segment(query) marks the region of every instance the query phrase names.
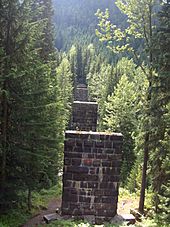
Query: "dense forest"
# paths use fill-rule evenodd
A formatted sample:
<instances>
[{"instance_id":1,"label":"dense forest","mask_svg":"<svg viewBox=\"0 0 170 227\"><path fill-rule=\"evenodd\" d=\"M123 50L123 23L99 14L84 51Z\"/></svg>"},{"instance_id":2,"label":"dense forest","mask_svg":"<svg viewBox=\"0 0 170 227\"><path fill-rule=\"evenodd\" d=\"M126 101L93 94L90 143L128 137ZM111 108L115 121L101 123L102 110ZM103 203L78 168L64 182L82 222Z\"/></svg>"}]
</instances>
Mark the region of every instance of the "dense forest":
<instances>
[{"instance_id":1,"label":"dense forest","mask_svg":"<svg viewBox=\"0 0 170 227\"><path fill-rule=\"evenodd\" d=\"M89 93L89 100L98 102L98 131L120 132L124 135L123 154L121 173L121 187L127 190L129 194L134 193L139 196L139 205L138 209L141 214L147 214L156 224L152 226L169 226L170 218L169 208L170 202L170 174L169 170L170 150L170 30L170 4L169 0L59 0L0 0L0 144L0 212L2 219L0 217L0 226L5 227L9 226L17 227L24 223L13 225L8 221L10 209L20 213L22 209L26 213L30 213L34 207L33 200L36 193L53 188L61 183L60 177L63 167L64 133L69 125L75 86L79 83L87 84ZM146 210L146 196L150 196L151 206ZM65 226L57 224L53 226Z\"/></svg>"}]
</instances>

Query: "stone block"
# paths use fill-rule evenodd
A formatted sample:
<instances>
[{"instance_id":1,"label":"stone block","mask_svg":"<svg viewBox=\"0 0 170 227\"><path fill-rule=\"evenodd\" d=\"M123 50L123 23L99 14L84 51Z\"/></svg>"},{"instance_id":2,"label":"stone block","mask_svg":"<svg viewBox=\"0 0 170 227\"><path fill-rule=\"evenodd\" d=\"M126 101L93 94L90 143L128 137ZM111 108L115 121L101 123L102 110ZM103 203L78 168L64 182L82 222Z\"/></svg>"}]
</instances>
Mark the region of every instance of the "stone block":
<instances>
[{"instance_id":1,"label":"stone block","mask_svg":"<svg viewBox=\"0 0 170 227\"><path fill-rule=\"evenodd\" d=\"M102 197L102 203L110 203L108 204L112 203L113 203L113 204L117 202L117 200L112 196L104 196L106 197Z\"/></svg>"},{"instance_id":2,"label":"stone block","mask_svg":"<svg viewBox=\"0 0 170 227\"><path fill-rule=\"evenodd\" d=\"M84 147L82 150L82 152L87 153L91 153L92 151L91 147Z\"/></svg>"},{"instance_id":3,"label":"stone block","mask_svg":"<svg viewBox=\"0 0 170 227\"><path fill-rule=\"evenodd\" d=\"M98 183L96 182L88 182L88 188L93 188L91 189L95 188L98 188Z\"/></svg>"},{"instance_id":4,"label":"stone block","mask_svg":"<svg viewBox=\"0 0 170 227\"><path fill-rule=\"evenodd\" d=\"M64 181L64 187L73 187L73 181L69 180L65 180L67 181Z\"/></svg>"},{"instance_id":5,"label":"stone block","mask_svg":"<svg viewBox=\"0 0 170 227\"><path fill-rule=\"evenodd\" d=\"M95 144L95 148L104 148L104 141L96 141Z\"/></svg>"},{"instance_id":6,"label":"stone block","mask_svg":"<svg viewBox=\"0 0 170 227\"><path fill-rule=\"evenodd\" d=\"M82 147L83 143L84 142L80 139L76 139L75 143L76 145L76 147Z\"/></svg>"},{"instance_id":7,"label":"stone block","mask_svg":"<svg viewBox=\"0 0 170 227\"><path fill-rule=\"evenodd\" d=\"M82 158L82 153L81 152L77 153L79 152L69 153L65 152L65 158Z\"/></svg>"},{"instance_id":8,"label":"stone block","mask_svg":"<svg viewBox=\"0 0 170 227\"><path fill-rule=\"evenodd\" d=\"M82 166L68 166L67 169L68 172L71 173L80 173L78 174L88 173L89 169L88 167Z\"/></svg>"},{"instance_id":9,"label":"stone block","mask_svg":"<svg viewBox=\"0 0 170 227\"><path fill-rule=\"evenodd\" d=\"M89 167L89 173L92 174L99 174L96 172L96 168L95 167L91 167L90 169Z\"/></svg>"},{"instance_id":10,"label":"stone block","mask_svg":"<svg viewBox=\"0 0 170 227\"><path fill-rule=\"evenodd\" d=\"M92 159L95 158L95 154L91 153L89 153L88 156L88 158Z\"/></svg>"},{"instance_id":11,"label":"stone block","mask_svg":"<svg viewBox=\"0 0 170 227\"><path fill-rule=\"evenodd\" d=\"M80 166L82 161L80 158L74 158L72 159L71 160L71 164L74 166Z\"/></svg>"},{"instance_id":12,"label":"stone block","mask_svg":"<svg viewBox=\"0 0 170 227\"><path fill-rule=\"evenodd\" d=\"M108 197L112 196L113 197L118 195L118 191L117 191L114 189L108 189L110 190L106 189L98 189L94 190L94 196L110 196Z\"/></svg>"},{"instance_id":13,"label":"stone block","mask_svg":"<svg viewBox=\"0 0 170 227\"><path fill-rule=\"evenodd\" d=\"M74 147L75 145L75 139L70 138L70 139L65 140L65 147L68 147L66 148L70 147Z\"/></svg>"},{"instance_id":14,"label":"stone block","mask_svg":"<svg viewBox=\"0 0 170 227\"><path fill-rule=\"evenodd\" d=\"M103 149L99 148L93 148L92 151L92 153L102 154L103 153Z\"/></svg>"},{"instance_id":15,"label":"stone block","mask_svg":"<svg viewBox=\"0 0 170 227\"><path fill-rule=\"evenodd\" d=\"M83 181L80 183L80 187L82 188L86 188L84 189L88 188L88 183Z\"/></svg>"},{"instance_id":16,"label":"stone block","mask_svg":"<svg viewBox=\"0 0 170 227\"><path fill-rule=\"evenodd\" d=\"M93 160L88 158L89 159L84 159L83 161L83 165L88 166L92 166L93 162Z\"/></svg>"},{"instance_id":17,"label":"stone block","mask_svg":"<svg viewBox=\"0 0 170 227\"><path fill-rule=\"evenodd\" d=\"M114 149L116 148L112 148L108 149L108 148L105 150L106 154L114 154L116 150Z\"/></svg>"},{"instance_id":18,"label":"stone block","mask_svg":"<svg viewBox=\"0 0 170 227\"><path fill-rule=\"evenodd\" d=\"M69 158L65 158L64 161L64 165L68 166L71 165L71 159Z\"/></svg>"},{"instance_id":19,"label":"stone block","mask_svg":"<svg viewBox=\"0 0 170 227\"><path fill-rule=\"evenodd\" d=\"M78 196L77 195L69 194L65 192L63 192L64 194L62 198L64 201L73 202L78 202Z\"/></svg>"},{"instance_id":20,"label":"stone block","mask_svg":"<svg viewBox=\"0 0 170 227\"><path fill-rule=\"evenodd\" d=\"M92 148L94 143L94 141L90 140L84 140L84 146L87 147L88 147Z\"/></svg>"},{"instance_id":21,"label":"stone block","mask_svg":"<svg viewBox=\"0 0 170 227\"><path fill-rule=\"evenodd\" d=\"M83 188L84 189L80 189L79 191L79 195L84 196L85 196L87 191Z\"/></svg>"},{"instance_id":22,"label":"stone block","mask_svg":"<svg viewBox=\"0 0 170 227\"><path fill-rule=\"evenodd\" d=\"M95 159L97 160L93 160L93 166L95 167L99 167L101 164L101 160L97 159L99 160Z\"/></svg>"},{"instance_id":23,"label":"stone block","mask_svg":"<svg viewBox=\"0 0 170 227\"><path fill-rule=\"evenodd\" d=\"M105 141L104 143L104 147L107 148L112 148L113 146L113 142L109 141Z\"/></svg>"},{"instance_id":24,"label":"stone block","mask_svg":"<svg viewBox=\"0 0 170 227\"><path fill-rule=\"evenodd\" d=\"M65 174L63 176L63 182L65 182L67 180L72 180L73 178L73 177L72 173L69 173L65 172Z\"/></svg>"},{"instance_id":25,"label":"stone block","mask_svg":"<svg viewBox=\"0 0 170 227\"><path fill-rule=\"evenodd\" d=\"M75 173L74 175L73 173L73 180L76 181L85 181L86 175L84 174Z\"/></svg>"},{"instance_id":26,"label":"stone block","mask_svg":"<svg viewBox=\"0 0 170 227\"><path fill-rule=\"evenodd\" d=\"M114 134L110 134L110 140L113 141L119 141L123 142L123 137L121 133L112 133Z\"/></svg>"},{"instance_id":27,"label":"stone block","mask_svg":"<svg viewBox=\"0 0 170 227\"><path fill-rule=\"evenodd\" d=\"M112 166L112 162L108 160L104 160L103 162L102 160L102 166L105 167L111 167Z\"/></svg>"},{"instance_id":28,"label":"stone block","mask_svg":"<svg viewBox=\"0 0 170 227\"><path fill-rule=\"evenodd\" d=\"M90 203L91 199L90 197L83 196L79 196L79 201L82 202Z\"/></svg>"},{"instance_id":29,"label":"stone block","mask_svg":"<svg viewBox=\"0 0 170 227\"><path fill-rule=\"evenodd\" d=\"M98 159L105 160L109 160L107 154L97 153L96 155L95 153L95 158Z\"/></svg>"},{"instance_id":30,"label":"stone block","mask_svg":"<svg viewBox=\"0 0 170 227\"><path fill-rule=\"evenodd\" d=\"M84 152L83 151L82 147L74 147L73 150L73 152L78 153ZM75 158L76 158L76 157L75 156Z\"/></svg>"}]
</instances>

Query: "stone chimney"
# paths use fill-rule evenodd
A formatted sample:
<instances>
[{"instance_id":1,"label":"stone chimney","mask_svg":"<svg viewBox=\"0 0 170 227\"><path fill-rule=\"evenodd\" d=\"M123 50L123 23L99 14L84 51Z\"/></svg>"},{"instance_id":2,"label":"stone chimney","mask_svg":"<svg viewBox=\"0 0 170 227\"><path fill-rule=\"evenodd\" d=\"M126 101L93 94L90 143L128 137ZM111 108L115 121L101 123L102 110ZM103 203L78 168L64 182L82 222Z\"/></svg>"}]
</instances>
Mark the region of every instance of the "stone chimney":
<instances>
[{"instance_id":1,"label":"stone chimney","mask_svg":"<svg viewBox=\"0 0 170 227\"><path fill-rule=\"evenodd\" d=\"M88 102L88 92L86 86L81 84L77 88L75 94L75 101L73 103L73 108L71 126L71 130L65 132L64 153L64 165L63 184L62 205L61 210L63 215L76 216L74 217L83 218L89 215L92 216L96 224L101 224L112 219L117 214L118 191L120 179L120 174L122 151L123 136L119 133L114 133L96 132L97 124L97 112L98 106L96 102Z\"/></svg>"}]
</instances>

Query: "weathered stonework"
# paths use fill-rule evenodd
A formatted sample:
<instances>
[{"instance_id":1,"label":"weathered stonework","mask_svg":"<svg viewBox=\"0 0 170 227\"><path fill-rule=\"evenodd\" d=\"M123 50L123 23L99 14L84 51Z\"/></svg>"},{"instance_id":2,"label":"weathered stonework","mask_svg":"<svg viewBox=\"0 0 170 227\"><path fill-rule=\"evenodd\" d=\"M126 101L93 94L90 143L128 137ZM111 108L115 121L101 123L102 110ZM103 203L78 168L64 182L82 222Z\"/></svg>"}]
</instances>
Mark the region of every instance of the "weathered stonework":
<instances>
[{"instance_id":1,"label":"weathered stonework","mask_svg":"<svg viewBox=\"0 0 170 227\"><path fill-rule=\"evenodd\" d=\"M88 101L88 90L86 86L87 85L82 84L78 84L80 85L77 85L76 90L75 88L74 100L77 101Z\"/></svg>"},{"instance_id":2,"label":"weathered stonework","mask_svg":"<svg viewBox=\"0 0 170 227\"><path fill-rule=\"evenodd\" d=\"M74 131L66 131L65 135L64 162L63 188L62 207L62 215L79 216L94 215L96 224L99 224L110 220L117 212L118 188L120 177L120 171L122 151L122 135L117 133L109 133L111 134L96 132Z\"/></svg>"},{"instance_id":3,"label":"weathered stonework","mask_svg":"<svg viewBox=\"0 0 170 227\"><path fill-rule=\"evenodd\" d=\"M62 205L61 210L63 215L77 216L83 217L88 215L93 216L96 224L101 224L105 221L108 221L115 216L117 212L118 188L120 178L121 154L122 141L123 139L121 134L115 133L106 133L96 132L97 122L97 114L98 106L96 102L88 102L88 92L85 84L79 84L75 91L75 100L72 107L71 129L75 131L66 131L65 135L64 154L64 167L63 184Z\"/></svg>"},{"instance_id":4,"label":"weathered stonework","mask_svg":"<svg viewBox=\"0 0 170 227\"><path fill-rule=\"evenodd\" d=\"M98 106L96 102L90 102L74 101L73 104L73 108L72 106L73 112L72 111L71 129L73 130L90 131L96 131L97 121L97 114Z\"/></svg>"}]
</instances>

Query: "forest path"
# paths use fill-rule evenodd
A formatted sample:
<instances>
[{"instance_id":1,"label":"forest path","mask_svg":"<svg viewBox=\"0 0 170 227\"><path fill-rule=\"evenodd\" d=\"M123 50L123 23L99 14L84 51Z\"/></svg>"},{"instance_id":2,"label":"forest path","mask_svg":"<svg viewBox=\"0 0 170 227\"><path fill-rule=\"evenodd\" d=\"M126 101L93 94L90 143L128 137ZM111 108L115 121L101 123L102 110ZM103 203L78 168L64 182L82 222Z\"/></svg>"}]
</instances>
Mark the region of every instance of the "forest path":
<instances>
[{"instance_id":1,"label":"forest path","mask_svg":"<svg viewBox=\"0 0 170 227\"><path fill-rule=\"evenodd\" d=\"M28 220L26 224L25 222L25 224L21 226L24 227L35 227L41 224L45 224L44 219L43 221L43 216L48 214L55 213L57 208L60 208L61 206L61 198L55 199L57 198L54 198L49 201L48 206L46 210L40 210L40 212L35 216Z\"/></svg>"},{"instance_id":2,"label":"forest path","mask_svg":"<svg viewBox=\"0 0 170 227\"><path fill-rule=\"evenodd\" d=\"M43 216L47 214L55 213L57 208L60 208L61 206L61 198L55 199L57 198L52 198L54 199L51 199L46 210L44 210L40 211L37 215L28 220L22 227L35 227L41 224L44 224L44 226L47 226L43 220ZM130 209L133 208L133 209L137 207L138 207L138 200L137 198L133 198L121 199L120 197L118 204L118 213L119 215L124 214L128 214L130 213Z\"/></svg>"}]
</instances>

